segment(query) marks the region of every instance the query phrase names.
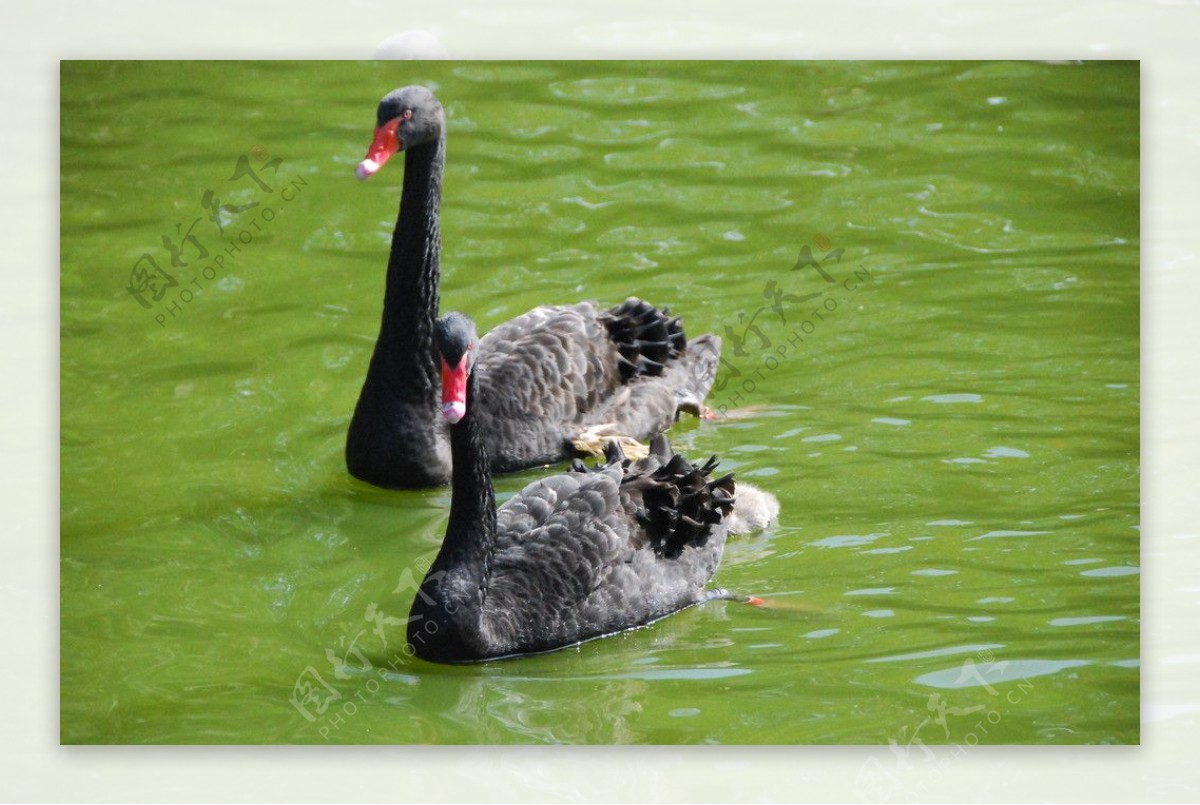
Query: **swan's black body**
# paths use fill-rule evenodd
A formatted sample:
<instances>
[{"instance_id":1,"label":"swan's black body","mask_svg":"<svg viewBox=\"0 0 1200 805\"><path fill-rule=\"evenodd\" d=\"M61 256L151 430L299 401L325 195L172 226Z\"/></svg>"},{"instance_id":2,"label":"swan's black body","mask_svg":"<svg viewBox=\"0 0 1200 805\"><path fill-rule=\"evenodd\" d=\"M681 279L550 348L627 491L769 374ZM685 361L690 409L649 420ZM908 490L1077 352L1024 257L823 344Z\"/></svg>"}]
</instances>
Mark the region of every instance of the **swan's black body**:
<instances>
[{"instance_id":1,"label":"swan's black body","mask_svg":"<svg viewBox=\"0 0 1200 805\"><path fill-rule=\"evenodd\" d=\"M444 543L411 608L407 638L416 656L439 662L465 662L552 650L647 623L712 597L704 588L718 566L733 517L735 485L732 474L710 481L716 458L701 467L672 453L664 436L655 437L649 457L631 462L612 444L605 465L588 471L577 461L571 472L536 481L496 510L483 427L477 415L485 394L473 371L467 381L466 415L450 429L454 471L451 512Z\"/></svg>"},{"instance_id":2,"label":"swan's black body","mask_svg":"<svg viewBox=\"0 0 1200 805\"><path fill-rule=\"evenodd\" d=\"M717 370L721 340L711 334L687 341L678 318L634 298L608 310L591 303L537 308L492 330L479 344L478 364L481 395L475 419L491 457L493 470L503 472L558 461L575 454L571 439L592 427L610 423L612 432L639 439L668 429L680 410L699 414ZM447 483L451 477L447 426L438 412L440 381L429 340L439 305L440 199L445 153L444 114L436 98L423 87L409 87L389 94L379 106L377 135L390 121L406 159L400 210L392 241L380 333L347 436L346 460L349 473L365 481L390 488L419 488Z\"/></svg>"}]
</instances>

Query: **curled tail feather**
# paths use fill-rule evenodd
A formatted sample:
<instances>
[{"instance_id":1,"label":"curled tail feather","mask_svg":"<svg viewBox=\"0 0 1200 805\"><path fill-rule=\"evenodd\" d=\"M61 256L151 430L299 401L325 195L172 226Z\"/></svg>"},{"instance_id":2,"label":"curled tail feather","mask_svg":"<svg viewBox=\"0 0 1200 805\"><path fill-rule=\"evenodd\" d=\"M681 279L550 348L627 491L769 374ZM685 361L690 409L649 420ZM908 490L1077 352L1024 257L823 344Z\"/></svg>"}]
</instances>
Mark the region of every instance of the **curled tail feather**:
<instances>
[{"instance_id":1,"label":"curled tail feather","mask_svg":"<svg viewBox=\"0 0 1200 805\"><path fill-rule=\"evenodd\" d=\"M703 546L714 528L735 512L736 488L732 472L713 480L708 479L720 461L716 455L703 464L694 464L672 450L665 436L659 433L653 440L647 457L633 461L625 459L617 442L610 442L605 451L606 464L591 469L578 460L572 461L571 470L575 472L601 472L619 462L624 474L621 483L622 491L636 501L635 518L645 531L656 554L669 559L679 556L686 546Z\"/></svg>"},{"instance_id":2,"label":"curled tail feather","mask_svg":"<svg viewBox=\"0 0 1200 805\"><path fill-rule=\"evenodd\" d=\"M600 319L618 350L618 365L623 380L628 381L641 375L658 376L662 374L668 362L679 357L688 346L680 318L670 316L669 308L658 309L641 299L631 297L623 303L601 314Z\"/></svg>"}]
</instances>

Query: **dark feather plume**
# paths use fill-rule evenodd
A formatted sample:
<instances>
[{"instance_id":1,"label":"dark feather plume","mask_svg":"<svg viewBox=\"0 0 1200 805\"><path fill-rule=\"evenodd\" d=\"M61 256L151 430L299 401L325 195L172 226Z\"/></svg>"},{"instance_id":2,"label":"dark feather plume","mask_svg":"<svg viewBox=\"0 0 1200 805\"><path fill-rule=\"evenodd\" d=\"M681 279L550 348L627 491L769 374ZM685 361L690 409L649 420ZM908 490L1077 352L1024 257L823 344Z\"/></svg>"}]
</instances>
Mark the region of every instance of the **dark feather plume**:
<instances>
[{"instance_id":1,"label":"dark feather plume","mask_svg":"<svg viewBox=\"0 0 1200 805\"><path fill-rule=\"evenodd\" d=\"M672 451L665 437L660 434L652 442L650 455L636 461L625 459L615 441L606 446L604 464L589 468L576 458L570 466L573 472L601 472L619 461L624 473L620 487L623 495L628 495L634 506L634 517L645 532L656 554L666 558L676 558L687 545L703 546L715 526L733 511L736 487L732 472L712 481L709 477L720 461L715 455L702 465L691 463Z\"/></svg>"},{"instance_id":2,"label":"dark feather plume","mask_svg":"<svg viewBox=\"0 0 1200 805\"><path fill-rule=\"evenodd\" d=\"M640 375L657 376L661 375L668 361L677 358L684 352L687 344L680 319L670 316L669 308L664 307L661 311L642 299L631 298L601 314L599 318L606 328L610 338L616 345L619 353L618 364L623 380L627 381Z\"/></svg>"}]
</instances>

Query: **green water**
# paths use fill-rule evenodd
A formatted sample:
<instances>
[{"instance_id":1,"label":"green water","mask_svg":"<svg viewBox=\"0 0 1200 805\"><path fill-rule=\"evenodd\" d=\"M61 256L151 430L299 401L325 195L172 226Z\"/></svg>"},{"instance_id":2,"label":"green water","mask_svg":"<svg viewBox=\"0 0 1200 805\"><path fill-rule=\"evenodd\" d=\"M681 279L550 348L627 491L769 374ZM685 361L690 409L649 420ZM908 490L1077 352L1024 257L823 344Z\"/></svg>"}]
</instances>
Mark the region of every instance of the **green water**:
<instances>
[{"instance_id":1,"label":"green water","mask_svg":"<svg viewBox=\"0 0 1200 805\"><path fill-rule=\"evenodd\" d=\"M1139 738L1139 79L1137 64L936 63L780 64L64 63L61 81L61 738L63 742L824 743L920 744L1137 742ZM689 332L721 332L727 357L710 403L730 416L715 422L681 421L670 437L695 459L719 452L728 468L777 495L784 508L777 528L730 543L714 583L767 599L765 608L716 601L643 629L541 657L448 669L408 659L400 650L412 586L434 555L446 523L448 491L385 493L346 476L341 448L376 332L403 163L361 184L352 175L370 140L378 97L408 82L433 86L446 106L450 130L443 207L442 308L470 311L483 330L537 305L638 295L681 312ZM496 479L502 499L543 474L540 470Z\"/></svg>"}]
</instances>

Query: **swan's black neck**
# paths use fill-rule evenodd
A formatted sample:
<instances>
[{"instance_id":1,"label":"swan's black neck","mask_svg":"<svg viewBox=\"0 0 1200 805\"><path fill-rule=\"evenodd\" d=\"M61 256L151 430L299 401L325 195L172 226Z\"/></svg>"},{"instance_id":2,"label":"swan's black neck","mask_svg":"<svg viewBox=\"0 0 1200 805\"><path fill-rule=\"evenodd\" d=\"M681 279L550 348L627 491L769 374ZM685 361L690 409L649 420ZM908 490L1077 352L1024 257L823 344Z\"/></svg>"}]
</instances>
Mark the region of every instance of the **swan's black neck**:
<instances>
[{"instance_id":1,"label":"swan's black neck","mask_svg":"<svg viewBox=\"0 0 1200 805\"><path fill-rule=\"evenodd\" d=\"M475 411L478 401L476 373L472 371L468 378L466 393L466 414L459 423L451 427L451 451L453 471L450 516L442 550L434 566L468 566L478 571L478 583L485 583L490 572L497 524L494 490L481 422Z\"/></svg>"},{"instance_id":2,"label":"swan's black neck","mask_svg":"<svg viewBox=\"0 0 1200 805\"><path fill-rule=\"evenodd\" d=\"M452 492L449 522L441 548L427 575L413 604L408 630L410 643L417 654L429 658L449 660L466 657L479 649L468 646L479 637L479 620L494 557L497 519L490 468L479 418L472 413L477 402L477 383L473 371L468 378L466 393L466 416L451 428Z\"/></svg>"},{"instance_id":3,"label":"swan's black neck","mask_svg":"<svg viewBox=\"0 0 1200 805\"><path fill-rule=\"evenodd\" d=\"M440 228L439 223L441 188L444 169L445 141L443 137L437 141L416 146L405 152L405 172L399 213L392 240L380 332L367 378L391 386L398 400L426 403L432 408L437 406L438 377L431 334L439 303Z\"/></svg>"},{"instance_id":4,"label":"swan's black neck","mask_svg":"<svg viewBox=\"0 0 1200 805\"><path fill-rule=\"evenodd\" d=\"M432 331L438 307L440 237L439 214L445 138L406 150L400 210L392 241L380 331L348 432L346 454L348 469L355 477L383 487L412 488L446 483L448 472L444 444L439 441L442 425L438 407L440 381L434 355Z\"/></svg>"}]
</instances>

